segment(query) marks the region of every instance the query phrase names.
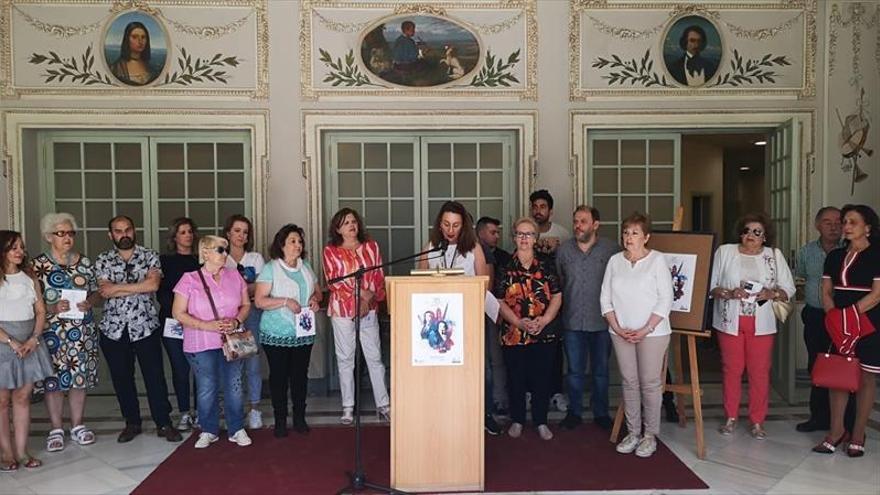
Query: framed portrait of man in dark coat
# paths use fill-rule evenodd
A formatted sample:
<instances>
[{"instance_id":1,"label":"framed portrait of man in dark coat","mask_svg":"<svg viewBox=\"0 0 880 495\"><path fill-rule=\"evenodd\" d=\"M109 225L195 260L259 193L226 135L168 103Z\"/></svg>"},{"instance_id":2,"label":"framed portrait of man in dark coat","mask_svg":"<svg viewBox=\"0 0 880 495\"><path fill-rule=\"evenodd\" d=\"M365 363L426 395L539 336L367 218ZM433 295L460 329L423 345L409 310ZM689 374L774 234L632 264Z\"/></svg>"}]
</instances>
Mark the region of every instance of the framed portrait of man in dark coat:
<instances>
[{"instance_id":1,"label":"framed portrait of man in dark coat","mask_svg":"<svg viewBox=\"0 0 880 495\"><path fill-rule=\"evenodd\" d=\"M723 53L722 41L718 29L709 19L696 15L690 15L678 19L669 26L663 39L663 56L666 69L673 80L680 85L690 88L696 88L704 86L710 83L716 75L721 64Z\"/></svg>"}]
</instances>

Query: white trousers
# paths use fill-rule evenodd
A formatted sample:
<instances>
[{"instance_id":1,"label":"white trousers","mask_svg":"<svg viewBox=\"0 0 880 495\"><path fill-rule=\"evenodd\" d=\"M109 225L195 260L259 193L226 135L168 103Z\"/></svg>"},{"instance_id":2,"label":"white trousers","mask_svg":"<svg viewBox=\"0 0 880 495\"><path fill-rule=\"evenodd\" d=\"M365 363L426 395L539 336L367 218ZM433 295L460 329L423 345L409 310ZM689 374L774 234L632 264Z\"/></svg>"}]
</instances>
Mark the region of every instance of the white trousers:
<instances>
[{"instance_id":1,"label":"white trousers","mask_svg":"<svg viewBox=\"0 0 880 495\"><path fill-rule=\"evenodd\" d=\"M354 373L356 349L354 322L353 318L331 317L334 335L335 347L343 407L354 407L355 402L354 397L355 386ZM372 386L376 408L389 406L389 398L385 381L385 367L382 362L378 318L372 310L367 316L361 318L361 344Z\"/></svg>"}]
</instances>

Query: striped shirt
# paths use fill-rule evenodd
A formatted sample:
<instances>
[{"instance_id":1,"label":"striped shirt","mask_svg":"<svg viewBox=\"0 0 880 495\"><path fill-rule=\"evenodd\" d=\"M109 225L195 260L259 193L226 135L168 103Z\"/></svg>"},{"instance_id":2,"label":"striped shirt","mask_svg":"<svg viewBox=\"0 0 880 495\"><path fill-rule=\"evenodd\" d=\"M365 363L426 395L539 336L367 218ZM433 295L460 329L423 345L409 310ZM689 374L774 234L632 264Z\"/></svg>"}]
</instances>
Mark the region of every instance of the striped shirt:
<instances>
[{"instance_id":1,"label":"striped shirt","mask_svg":"<svg viewBox=\"0 0 880 495\"><path fill-rule=\"evenodd\" d=\"M797 252L795 265L796 271L795 276L805 280L805 301L807 305L817 309L823 309L821 294L821 282L823 275L823 270L827 253L824 250L818 239L801 247Z\"/></svg>"}]
</instances>

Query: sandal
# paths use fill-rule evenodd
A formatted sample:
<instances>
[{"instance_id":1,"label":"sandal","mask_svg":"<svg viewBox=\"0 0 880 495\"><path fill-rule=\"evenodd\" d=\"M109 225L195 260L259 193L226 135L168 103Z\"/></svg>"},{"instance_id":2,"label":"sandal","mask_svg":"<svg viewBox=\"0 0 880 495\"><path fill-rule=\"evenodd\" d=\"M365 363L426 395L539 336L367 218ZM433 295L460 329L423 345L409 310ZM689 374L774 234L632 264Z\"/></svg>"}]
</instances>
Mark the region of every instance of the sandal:
<instances>
[{"instance_id":1,"label":"sandal","mask_svg":"<svg viewBox=\"0 0 880 495\"><path fill-rule=\"evenodd\" d=\"M24 467L29 469L33 469L38 468L42 466L42 461L29 455L27 457L19 460L20 465Z\"/></svg>"},{"instance_id":2,"label":"sandal","mask_svg":"<svg viewBox=\"0 0 880 495\"><path fill-rule=\"evenodd\" d=\"M847 446L846 452L849 457L861 457L865 455L865 448L864 446L866 438L866 435L863 435L862 441L851 440Z\"/></svg>"},{"instance_id":3,"label":"sandal","mask_svg":"<svg viewBox=\"0 0 880 495\"><path fill-rule=\"evenodd\" d=\"M81 446L92 445L96 440L94 432L86 427L85 425L78 425L71 429L70 432L71 439Z\"/></svg>"},{"instance_id":4,"label":"sandal","mask_svg":"<svg viewBox=\"0 0 880 495\"><path fill-rule=\"evenodd\" d=\"M835 452L838 445L845 441L849 440L849 432L844 432L836 441L828 435L823 439L824 440L812 448L812 452L827 454L831 454Z\"/></svg>"},{"instance_id":5,"label":"sandal","mask_svg":"<svg viewBox=\"0 0 880 495\"><path fill-rule=\"evenodd\" d=\"M49 432L47 437L46 444L46 450L49 452L57 452L61 451L65 448L64 435L64 429L54 429Z\"/></svg>"},{"instance_id":6,"label":"sandal","mask_svg":"<svg viewBox=\"0 0 880 495\"><path fill-rule=\"evenodd\" d=\"M19 466L18 462L14 460L10 461L0 461L0 472L13 472L18 470Z\"/></svg>"}]
</instances>

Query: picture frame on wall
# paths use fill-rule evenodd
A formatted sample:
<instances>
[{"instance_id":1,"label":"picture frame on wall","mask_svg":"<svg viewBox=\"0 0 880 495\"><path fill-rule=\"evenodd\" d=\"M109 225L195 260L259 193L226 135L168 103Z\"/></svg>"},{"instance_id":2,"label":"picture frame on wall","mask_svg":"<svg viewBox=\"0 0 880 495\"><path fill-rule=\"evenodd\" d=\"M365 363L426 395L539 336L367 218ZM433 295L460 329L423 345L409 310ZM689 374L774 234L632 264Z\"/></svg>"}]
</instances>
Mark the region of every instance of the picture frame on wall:
<instances>
[{"instance_id":1,"label":"picture frame on wall","mask_svg":"<svg viewBox=\"0 0 880 495\"><path fill-rule=\"evenodd\" d=\"M655 249L663 253L672 274L673 288L673 308L670 314L670 324L673 329L680 330L704 331L709 323L709 296L711 272L715 247L715 233L669 231L653 231L647 245L651 249Z\"/></svg>"}]
</instances>

